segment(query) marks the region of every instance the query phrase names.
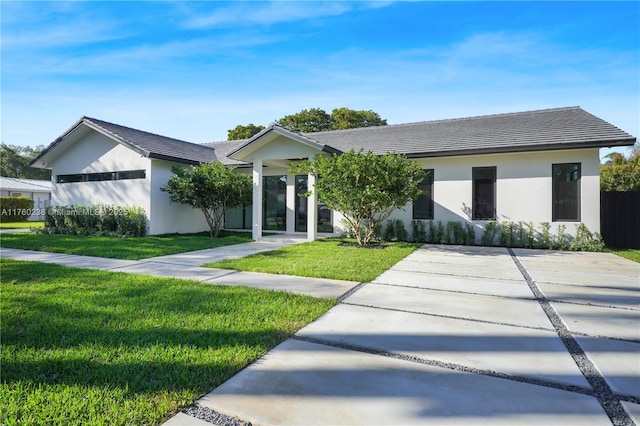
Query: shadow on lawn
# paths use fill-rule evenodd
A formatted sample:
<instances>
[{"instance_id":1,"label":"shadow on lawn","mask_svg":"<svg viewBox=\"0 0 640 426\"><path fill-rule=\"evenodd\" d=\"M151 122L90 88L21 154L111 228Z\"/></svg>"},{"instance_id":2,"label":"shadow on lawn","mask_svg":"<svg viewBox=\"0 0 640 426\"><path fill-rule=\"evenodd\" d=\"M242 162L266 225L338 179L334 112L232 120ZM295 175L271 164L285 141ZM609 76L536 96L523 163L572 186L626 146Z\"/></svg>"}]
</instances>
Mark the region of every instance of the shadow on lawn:
<instances>
[{"instance_id":1,"label":"shadow on lawn","mask_svg":"<svg viewBox=\"0 0 640 426\"><path fill-rule=\"evenodd\" d=\"M118 387L133 393L194 389L201 393L211 390L289 336L299 324L306 322L296 296L286 293L267 293L240 287L219 287L180 280L143 278L130 275L62 267L31 262L3 262L2 286L3 298L2 321L2 383L7 384L20 381L26 383ZM292 309L281 309L289 303Z\"/></svg>"}]
</instances>

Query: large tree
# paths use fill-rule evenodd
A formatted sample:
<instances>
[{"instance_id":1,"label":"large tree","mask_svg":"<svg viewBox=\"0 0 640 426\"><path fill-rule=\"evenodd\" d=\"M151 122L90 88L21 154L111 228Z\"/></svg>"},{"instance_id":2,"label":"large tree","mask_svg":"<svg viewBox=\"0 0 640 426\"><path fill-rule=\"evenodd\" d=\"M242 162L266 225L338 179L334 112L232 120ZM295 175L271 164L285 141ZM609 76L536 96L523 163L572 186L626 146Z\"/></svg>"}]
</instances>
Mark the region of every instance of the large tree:
<instances>
[{"instance_id":1,"label":"large tree","mask_svg":"<svg viewBox=\"0 0 640 426\"><path fill-rule=\"evenodd\" d=\"M166 185L161 188L162 191L169 193L171 201L189 205L202 211L210 228L210 235L213 239L218 236L224 225L224 217L227 209L239 207L250 202L252 197L252 180L250 176L234 172L234 167L227 167L217 161L184 168L176 167L172 169L174 176L170 177Z\"/></svg>"},{"instance_id":2,"label":"large tree","mask_svg":"<svg viewBox=\"0 0 640 426\"><path fill-rule=\"evenodd\" d=\"M634 191L640 191L640 149L636 147L628 160L625 156L619 153L613 153L608 155L608 161L604 164L600 166L600 179L601 191L605 192L614 191L620 191L625 192Z\"/></svg>"},{"instance_id":3,"label":"large tree","mask_svg":"<svg viewBox=\"0 0 640 426\"><path fill-rule=\"evenodd\" d=\"M366 127L387 125L387 121L379 116L379 114L371 110L364 110L358 111L343 107L332 110L331 114L332 122L332 130L340 130Z\"/></svg>"},{"instance_id":4,"label":"large tree","mask_svg":"<svg viewBox=\"0 0 640 426\"><path fill-rule=\"evenodd\" d=\"M246 139L248 139L266 128L262 125L257 126L251 123L247 125L237 125L234 129L228 130L228 141Z\"/></svg>"},{"instance_id":5,"label":"large tree","mask_svg":"<svg viewBox=\"0 0 640 426\"><path fill-rule=\"evenodd\" d=\"M28 179L32 179L51 180L51 170L34 168L28 166L29 162L39 154L45 148L41 145L34 148L27 146L22 146L8 145L3 142L0 146L0 175L4 177L8 177Z\"/></svg>"},{"instance_id":6,"label":"large tree","mask_svg":"<svg viewBox=\"0 0 640 426\"><path fill-rule=\"evenodd\" d=\"M325 111L319 108L312 108L308 110L305 109L295 114L285 116L277 121L280 125L288 128L293 131L300 132L317 132L331 130L333 121L330 115Z\"/></svg>"},{"instance_id":7,"label":"large tree","mask_svg":"<svg viewBox=\"0 0 640 426\"><path fill-rule=\"evenodd\" d=\"M379 156L369 152L351 150L346 153L329 157L319 157L312 161L307 161L291 164L291 173L311 173L316 179L315 189L319 198L330 208L341 213L354 232L359 245L364 246L368 245L374 236L376 228L386 220L394 210L404 208L408 202L415 199L421 192L417 185L426 177L419 164L399 154L391 153Z\"/></svg>"}]
</instances>

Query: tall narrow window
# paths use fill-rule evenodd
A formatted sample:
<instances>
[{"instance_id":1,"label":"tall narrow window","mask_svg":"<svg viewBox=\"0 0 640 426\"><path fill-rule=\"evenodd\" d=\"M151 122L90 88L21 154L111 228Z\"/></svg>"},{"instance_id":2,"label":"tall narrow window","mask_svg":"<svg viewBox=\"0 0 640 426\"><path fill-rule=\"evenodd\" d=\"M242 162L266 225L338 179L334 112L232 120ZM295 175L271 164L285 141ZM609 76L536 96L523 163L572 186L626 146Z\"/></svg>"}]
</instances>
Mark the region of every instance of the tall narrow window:
<instances>
[{"instance_id":1,"label":"tall narrow window","mask_svg":"<svg viewBox=\"0 0 640 426\"><path fill-rule=\"evenodd\" d=\"M552 164L552 221L580 221L580 195L581 163L567 163L565 164Z\"/></svg>"},{"instance_id":2,"label":"tall narrow window","mask_svg":"<svg viewBox=\"0 0 640 426\"><path fill-rule=\"evenodd\" d=\"M472 172L473 187L472 192L473 202L472 213L473 219L483 220L482 219L496 220L496 166L493 167L473 167Z\"/></svg>"},{"instance_id":3,"label":"tall narrow window","mask_svg":"<svg viewBox=\"0 0 640 426\"><path fill-rule=\"evenodd\" d=\"M419 184L419 188L422 192L413 203L413 219L426 219L433 220L434 218L433 181L434 183L434 169L425 169L425 179Z\"/></svg>"}]
</instances>

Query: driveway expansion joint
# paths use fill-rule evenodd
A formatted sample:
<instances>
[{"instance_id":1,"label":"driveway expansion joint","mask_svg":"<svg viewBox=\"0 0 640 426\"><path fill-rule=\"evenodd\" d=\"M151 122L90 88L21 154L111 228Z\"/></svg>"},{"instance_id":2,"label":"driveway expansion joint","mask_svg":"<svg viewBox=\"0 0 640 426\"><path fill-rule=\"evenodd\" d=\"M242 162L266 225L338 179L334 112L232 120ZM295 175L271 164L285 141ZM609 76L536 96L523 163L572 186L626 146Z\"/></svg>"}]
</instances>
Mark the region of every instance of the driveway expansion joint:
<instances>
[{"instance_id":1,"label":"driveway expansion joint","mask_svg":"<svg viewBox=\"0 0 640 426\"><path fill-rule=\"evenodd\" d=\"M551 388L596 397L594 390L579 386L565 384L523 376L509 374L487 369L480 369L456 363L442 361L371 348L342 342L338 342L306 336L293 335L291 338L295 340L322 345L373 355L396 359L409 362L437 367L465 373L469 373L508 380Z\"/></svg>"},{"instance_id":2,"label":"driveway expansion joint","mask_svg":"<svg viewBox=\"0 0 640 426\"><path fill-rule=\"evenodd\" d=\"M554 328L556 332L587 381L593 388L593 395L598 401L614 426L630 426L635 424L620 402L621 398L616 396L602 375L579 344L562 319L545 295L511 248L508 249L509 254L529 286L532 292Z\"/></svg>"}]
</instances>

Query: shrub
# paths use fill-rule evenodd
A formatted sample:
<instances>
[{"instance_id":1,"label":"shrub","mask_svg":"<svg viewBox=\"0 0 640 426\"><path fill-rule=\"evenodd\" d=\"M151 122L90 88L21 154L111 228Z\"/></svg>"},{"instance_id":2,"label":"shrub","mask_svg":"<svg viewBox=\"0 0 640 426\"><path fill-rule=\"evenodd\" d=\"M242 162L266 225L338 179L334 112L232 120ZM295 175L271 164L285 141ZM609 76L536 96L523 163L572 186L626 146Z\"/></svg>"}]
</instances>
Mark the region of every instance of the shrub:
<instances>
[{"instance_id":1,"label":"shrub","mask_svg":"<svg viewBox=\"0 0 640 426\"><path fill-rule=\"evenodd\" d=\"M558 226L558 233L556 238L555 241L554 247L559 250L567 250L569 247L569 241L570 235L565 232L567 227L563 224Z\"/></svg>"},{"instance_id":2,"label":"shrub","mask_svg":"<svg viewBox=\"0 0 640 426\"><path fill-rule=\"evenodd\" d=\"M446 244L448 243L448 239L445 230L445 225L440 221L438 221L436 226L435 237L434 242L437 243L442 244Z\"/></svg>"},{"instance_id":3,"label":"shrub","mask_svg":"<svg viewBox=\"0 0 640 426\"><path fill-rule=\"evenodd\" d=\"M466 221L465 226L466 230L465 239L465 245L474 245L475 243L476 236L475 234L475 230L472 224Z\"/></svg>"},{"instance_id":4,"label":"shrub","mask_svg":"<svg viewBox=\"0 0 640 426\"><path fill-rule=\"evenodd\" d=\"M574 240L570 244L570 250L579 251L588 251L599 252L604 251L605 245L600 234L598 233L592 233L585 224L581 223L576 224L576 235Z\"/></svg>"},{"instance_id":5,"label":"shrub","mask_svg":"<svg viewBox=\"0 0 640 426\"><path fill-rule=\"evenodd\" d=\"M550 232L550 222L541 222L540 225L542 229L540 236L540 239L537 245L540 248L553 249L554 245L554 241L552 236Z\"/></svg>"},{"instance_id":6,"label":"shrub","mask_svg":"<svg viewBox=\"0 0 640 426\"><path fill-rule=\"evenodd\" d=\"M499 231L499 227L498 223L494 221L489 221L486 225L480 240L482 246L493 246L495 241L495 237L498 231Z\"/></svg>"},{"instance_id":7,"label":"shrub","mask_svg":"<svg viewBox=\"0 0 640 426\"><path fill-rule=\"evenodd\" d=\"M98 205L96 206L74 206L52 207L47 208L45 212L45 226L42 232L52 234L93 235L98 235L126 237L146 236L147 220L144 209L132 206Z\"/></svg>"},{"instance_id":8,"label":"shrub","mask_svg":"<svg viewBox=\"0 0 640 426\"><path fill-rule=\"evenodd\" d=\"M386 221L385 229L382 235L382 239L386 241L400 241L407 242L409 239L409 235L406 229L402 220L396 219L391 219Z\"/></svg>"},{"instance_id":9,"label":"shrub","mask_svg":"<svg viewBox=\"0 0 640 426\"><path fill-rule=\"evenodd\" d=\"M33 200L24 196L5 196L0 198L0 221L5 222L26 222L33 212L34 204Z\"/></svg>"},{"instance_id":10,"label":"shrub","mask_svg":"<svg viewBox=\"0 0 640 426\"><path fill-rule=\"evenodd\" d=\"M414 242L424 243L427 242L427 233L425 223L422 221L416 220L411 221L412 234L412 238Z\"/></svg>"}]
</instances>

